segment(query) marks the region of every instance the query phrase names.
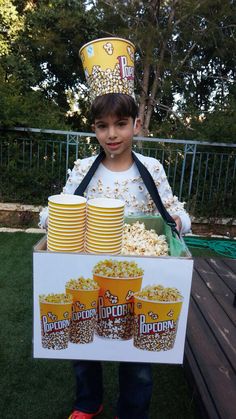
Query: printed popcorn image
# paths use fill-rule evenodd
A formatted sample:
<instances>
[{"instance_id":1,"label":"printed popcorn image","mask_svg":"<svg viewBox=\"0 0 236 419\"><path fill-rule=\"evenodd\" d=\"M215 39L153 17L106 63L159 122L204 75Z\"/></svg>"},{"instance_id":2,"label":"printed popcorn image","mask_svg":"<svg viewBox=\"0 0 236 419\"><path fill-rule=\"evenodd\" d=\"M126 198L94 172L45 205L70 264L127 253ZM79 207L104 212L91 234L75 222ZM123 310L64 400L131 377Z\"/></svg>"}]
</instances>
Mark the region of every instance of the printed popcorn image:
<instances>
[{"instance_id":1,"label":"printed popcorn image","mask_svg":"<svg viewBox=\"0 0 236 419\"><path fill-rule=\"evenodd\" d=\"M109 260L100 261L93 267L93 277L100 287L98 302L98 317L97 321L96 332L100 337L125 340L133 338L134 303L133 294L141 289L143 275L143 271L134 261L122 261L109 259Z\"/></svg>"},{"instance_id":2,"label":"printed popcorn image","mask_svg":"<svg viewBox=\"0 0 236 419\"><path fill-rule=\"evenodd\" d=\"M139 349L150 351L165 351L173 349L177 332L178 322L182 306L183 298L178 289L170 287L166 288L161 285L155 285L151 286L147 286L141 291L134 294L134 346Z\"/></svg>"},{"instance_id":3,"label":"printed popcorn image","mask_svg":"<svg viewBox=\"0 0 236 419\"><path fill-rule=\"evenodd\" d=\"M108 55L112 55L114 50L113 46L111 42L107 42L103 47L105 51L106 51Z\"/></svg>"},{"instance_id":4,"label":"printed popcorn image","mask_svg":"<svg viewBox=\"0 0 236 419\"><path fill-rule=\"evenodd\" d=\"M70 326L71 319L72 303L72 299L71 295L61 294L50 294L46 295L40 295L39 298L40 311L41 329L41 339L43 348L56 350L65 349L68 347Z\"/></svg>"},{"instance_id":5,"label":"printed popcorn image","mask_svg":"<svg viewBox=\"0 0 236 419\"><path fill-rule=\"evenodd\" d=\"M90 97L93 101L98 95L112 92L115 93L121 93L131 95L133 94L134 78L133 68L128 66L126 57L122 56L118 58L118 63L111 69L102 70L102 68L98 65L93 66L92 71L89 76L87 72L87 81L89 85L90 89Z\"/></svg>"},{"instance_id":6,"label":"printed popcorn image","mask_svg":"<svg viewBox=\"0 0 236 419\"><path fill-rule=\"evenodd\" d=\"M52 293L45 295L39 295L41 338L42 348L53 350L70 349L74 346L87 346L84 344L100 345L99 340L104 339L126 341L131 340L129 345L135 350L158 352L165 352L174 348L182 306L184 299L180 291L176 288L153 283L142 288L142 283L147 284L148 278L144 277L144 271L135 260L125 260L113 258L99 260L96 264L90 266L93 277L86 278L82 276L62 282L61 286L65 288L65 293Z\"/></svg>"},{"instance_id":7,"label":"printed popcorn image","mask_svg":"<svg viewBox=\"0 0 236 419\"><path fill-rule=\"evenodd\" d=\"M132 48L129 47L131 46L127 46L127 51L130 58L133 63L134 61L134 52Z\"/></svg>"},{"instance_id":8,"label":"printed popcorn image","mask_svg":"<svg viewBox=\"0 0 236 419\"><path fill-rule=\"evenodd\" d=\"M69 280L66 284L66 294L71 296L73 301L72 308L72 316L70 328L70 342L75 343L83 344L92 342L94 337L94 333L96 321L97 311L97 304L99 288L98 284L93 279L81 277L77 279L73 279Z\"/></svg>"}]
</instances>

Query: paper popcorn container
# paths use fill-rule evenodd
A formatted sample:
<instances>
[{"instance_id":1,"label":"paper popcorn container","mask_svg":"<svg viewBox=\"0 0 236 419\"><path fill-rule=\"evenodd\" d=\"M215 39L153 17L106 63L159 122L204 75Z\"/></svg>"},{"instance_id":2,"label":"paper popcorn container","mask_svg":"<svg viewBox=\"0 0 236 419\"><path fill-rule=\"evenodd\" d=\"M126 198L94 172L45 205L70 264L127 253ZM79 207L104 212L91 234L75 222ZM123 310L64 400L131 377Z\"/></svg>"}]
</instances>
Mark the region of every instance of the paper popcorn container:
<instances>
[{"instance_id":1,"label":"paper popcorn container","mask_svg":"<svg viewBox=\"0 0 236 419\"><path fill-rule=\"evenodd\" d=\"M110 236L114 237L114 232L117 238L117 236L122 236L123 234L123 226L118 228L105 226L101 227L93 225L91 226L89 226L89 233L97 235L103 234L101 235Z\"/></svg>"},{"instance_id":2,"label":"paper popcorn container","mask_svg":"<svg viewBox=\"0 0 236 419\"><path fill-rule=\"evenodd\" d=\"M87 225L91 226L90 227L98 225L101 225L101 227L105 226L106 227L111 228L113 227L117 229L118 228L122 228L124 224L124 218L123 216L118 218L108 219L100 217L95 217L87 216Z\"/></svg>"},{"instance_id":3,"label":"paper popcorn container","mask_svg":"<svg viewBox=\"0 0 236 419\"><path fill-rule=\"evenodd\" d=\"M57 194L59 195L55 195L49 196L48 201L49 208L62 209L78 208L78 209L85 206L86 204L86 199L83 197L77 195L65 194Z\"/></svg>"},{"instance_id":4,"label":"paper popcorn container","mask_svg":"<svg viewBox=\"0 0 236 419\"><path fill-rule=\"evenodd\" d=\"M98 96L109 93L121 93L133 96L134 92L134 55L135 47L130 41L120 38L112 37L110 38L103 38L94 40L86 44L80 49L79 54L82 62L87 82L90 89L90 97L92 101Z\"/></svg>"},{"instance_id":5,"label":"paper popcorn container","mask_svg":"<svg viewBox=\"0 0 236 419\"><path fill-rule=\"evenodd\" d=\"M48 349L60 350L68 348L70 326L71 318L72 306L72 302L56 303L52 303L39 301L40 307L41 334L42 347Z\"/></svg>"},{"instance_id":6,"label":"paper popcorn container","mask_svg":"<svg viewBox=\"0 0 236 419\"><path fill-rule=\"evenodd\" d=\"M72 253L83 253L84 251L84 246L78 247L79 246L74 247L66 248L62 246L63 247L57 247L52 245L48 245L48 251L55 252Z\"/></svg>"},{"instance_id":7,"label":"paper popcorn container","mask_svg":"<svg viewBox=\"0 0 236 419\"><path fill-rule=\"evenodd\" d=\"M97 313L97 309L98 295L99 289L93 290L73 289L66 287L66 294L71 294L73 299L72 310L72 315L70 331L70 341L73 343L84 344L89 343L93 341L96 321Z\"/></svg>"},{"instance_id":8,"label":"paper popcorn container","mask_svg":"<svg viewBox=\"0 0 236 419\"><path fill-rule=\"evenodd\" d=\"M85 249L86 253L93 254L113 255L117 255L121 254L121 250L122 250L121 246L117 247L111 247L107 248L101 247L95 247L88 244L86 244Z\"/></svg>"},{"instance_id":9,"label":"paper popcorn container","mask_svg":"<svg viewBox=\"0 0 236 419\"><path fill-rule=\"evenodd\" d=\"M53 195L48 198L49 213L48 222L48 250L53 251L83 251L84 247L84 241L86 221L86 199L79 196L67 194L63 194L59 195Z\"/></svg>"},{"instance_id":10,"label":"paper popcorn container","mask_svg":"<svg viewBox=\"0 0 236 419\"><path fill-rule=\"evenodd\" d=\"M177 332L178 322L182 306L182 301L160 301L148 300L135 295L134 296L134 346L140 349L150 351L164 351L172 349L174 346Z\"/></svg>"},{"instance_id":11,"label":"paper popcorn container","mask_svg":"<svg viewBox=\"0 0 236 419\"><path fill-rule=\"evenodd\" d=\"M133 294L141 289L142 280L142 276L125 278L109 277L94 274L93 279L99 284L100 288L98 302L98 317L96 333L100 336L105 338L125 340L133 338L133 317L134 305Z\"/></svg>"},{"instance_id":12,"label":"paper popcorn container","mask_svg":"<svg viewBox=\"0 0 236 419\"><path fill-rule=\"evenodd\" d=\"M124 208L115 208L113 209L107 208L92 207L88 206L87 209L87 213L88 215L101 216L108 217L119 216L124 214Z\"/></svg>"},{"instance_id":13,"label":"paper popcorn container","mask_svg":"<svg viewBox=\"0 0 236 419\"><path fill-rule=\"evenodd\" d=\"M97 234L94 232L87 232L86 234L88 238L94 241L97 240L95 241L100 240L98 241L102 242L104 241L109 242L114 240L114 235L112 232L107 234ZM121 232L115 235L116 238L118 239L122 238L123 232L122 230Z\"/></svg>"},{"instance_id":14,"label":"paper popcorn container","mask_svg":"<svg viewBox=\"0 0 236 419\"><path fill-rule=\"evenodd\" d=\"M90 243L94 245L97 245L98 242L102 245L106 244L107 246L110 245L116 244L120 244L121 235L120 235L117 237L112 237L100 236L100 237L92 235L88 233L87 232L86 237L87 243Z\"/></svg>"},{"instance_id":15,"label":"paper popcorn container","mask_svg":"<svg viewBox=\"0 0 236 419\"><path fill-rule=\"evenodd\" d=\"M66 219L64 220L76 219L81 221L85 221L86 217L86 215L85 211L78 213L80 212L77 212L73 211L73 215L71 211L67 213L61 213L55 212L49 209L49 213L52 218L60 220L62 219L62 220Z\"/></svg>"},{"instance_id":16,"label":"paper popcorn container","mask_svg":"<svg viewBox=\"0 0 236 419\"><path fill-rule=\"evenodd\" d=\"M87 206L87 220L86 243L85 247L88 253L104 253L118 254L121 252L122 244L122 234L124 222L124 202L118 199L104 198L96 198L88 201ZM101 212L95 212L97 208ZM96 237L93 237L94 231ZM105 212L110 210L113 212ZM118 211L117 213L112 211Z\"/></svg>"},{"instance_id":17,"label":"paper popcorn container","mask_svg":"<svg viewBox=\"0 0 236 419\"><path fill-rule=\"evenodd\" d=\"M107 198L95 198L87 201L88 209L92 210L90 211L97 210L102 210L113 211L117 210L119 211L124 210L125 202L119 199Z\"/></svg>"}]
</instances>

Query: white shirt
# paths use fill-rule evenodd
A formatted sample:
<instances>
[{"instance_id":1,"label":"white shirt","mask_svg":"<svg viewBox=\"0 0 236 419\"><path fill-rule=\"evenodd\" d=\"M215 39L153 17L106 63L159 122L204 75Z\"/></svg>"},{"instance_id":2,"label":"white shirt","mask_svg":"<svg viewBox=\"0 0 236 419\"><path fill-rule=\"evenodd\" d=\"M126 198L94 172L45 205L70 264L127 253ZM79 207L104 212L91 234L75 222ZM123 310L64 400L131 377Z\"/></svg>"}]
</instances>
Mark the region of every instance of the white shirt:
<instances>
[{"instance_id":1,"label":"white shirt","mask_svg":"<svg viewBox=\"0 0 236 419\"><path fill-rule=\"evenodd\" d=\"M115 172L108 169L101 163L90 182L85 192L85 198L90 199L100 197L115 198L122 199L125 203L125 216L133 215L137 216L148 215L157 215L158 211L145 186L135 163L127 170L119 172ZM153 178L163 203L166 208L171 215L177 215L181 218L182 224L182 228L181 233L185 233L190 230L191 222L188 214L184 209L184 203L179 202L178 198L173 195L171 188L169 184L162 164L157 160L151 157L147 157L135 152L141 162L146 166ZM69 194L73 194L95 160L96 156L75 161L73 170L68 170L69 176L62 193ZM44 208L40 215L40 226L45 228L46 219L48 215L47 208Z\"/></svg>"}]
</instances>

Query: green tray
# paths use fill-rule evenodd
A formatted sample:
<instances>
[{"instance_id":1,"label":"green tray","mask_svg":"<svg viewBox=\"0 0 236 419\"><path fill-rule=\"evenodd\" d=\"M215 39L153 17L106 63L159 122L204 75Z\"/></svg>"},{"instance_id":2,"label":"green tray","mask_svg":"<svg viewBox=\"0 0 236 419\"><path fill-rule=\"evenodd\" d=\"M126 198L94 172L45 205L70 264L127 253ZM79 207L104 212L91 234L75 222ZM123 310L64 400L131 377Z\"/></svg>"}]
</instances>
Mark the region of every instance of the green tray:
<instances>
[{"instance_id":1,"label":"green tray","mask_svg":"<svg viewBox=\"0 0 236 419\"><path fill-rule=\"evenodd\" d=\"M141 217L131 216L125 218L125 223L133 224L138 221L145 224L146 229L154 229L158 235L165 235L168 244L169 250L169 256L178 257L191 257L191 254L188 249L183 239L179 238L175 235L173 235L171 228L166 224L161 216L143 216Z\"/></svg>"}]
</instances>

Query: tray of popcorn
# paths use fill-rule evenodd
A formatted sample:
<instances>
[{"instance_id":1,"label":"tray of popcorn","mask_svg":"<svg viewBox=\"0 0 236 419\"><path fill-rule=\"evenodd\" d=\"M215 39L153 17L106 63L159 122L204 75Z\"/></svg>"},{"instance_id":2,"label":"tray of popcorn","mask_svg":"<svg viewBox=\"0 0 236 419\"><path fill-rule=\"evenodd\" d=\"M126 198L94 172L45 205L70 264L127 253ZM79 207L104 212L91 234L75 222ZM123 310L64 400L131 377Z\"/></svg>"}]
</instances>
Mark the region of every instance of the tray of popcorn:
<instances>
[{"instance_id":1,"label":"tray of popcorn","mask_svg":"<svg viewBox=\"0 0 236 419\"><path fill-rule=\"evenodd\" d=\"M134 339L133 343L136 348L148 351L166 351L171 349L174 347L177 331L179 318L183 302L183 298L178 289L169 287L165 287L161 285L154 285L150 286L147 286L141 291L134 294Z\"/></svg>"},{"instance_id":2,"label":"tray of popcorn","mask_svg":"<svg viewBox=\"0 0 236 419\"><path fill-rule=\"evenodd\" d=\"M147 229L143 222L136 221L132 224L126 223L124 225L123 233L122 250L121 254L126 255L149 256L167 256L169 251L168 243L164 234L159 234L153 229Z\"/></svg>"},{"instance_id":3,"label":"tray of popcorn","mask_svg":"<svg viewBox=\"0 0 236 419\"><path fill-rule=\"evenodd\" d=\"M93 342L96 321L97 315L97 307L99 287L96 281L90 278L81 277L77 279L70 279L66 284L66 294L71 295L73 300L72 309L72 316L70 330L70 340L72 343L83 344Z\"/></svg>"},{"instance_id":4,"label":"tray of popcorn","mask_svg":"<svg viewBox=\"0 0 236 419\"><path fill-rule=\"evenodd\" d=\"M84 241L86 221L86 199L82 197L68 194L63 194L59 195L53 195L48 198L48 206L49 212L48 227L47 246L49 251L74 252L80 252L84 250Z\"/></svg>"},{"instance_id":5,"label":"tray of popcorn","mask_svg":"<svg viewBox=\"0 0 236 419\"><path fill-rule=\"evenodd\" d=\"M87 217L86 240L85 248L88 253L103 253L118 254L121 252L122 244L122 237L124 221L124 202L118 199L102 198L96 198L88 201L87 206Z\"/></svg>"},{"instance_id":6,"label":"tray of popcorn","mask_svg":"<svg viewBox=\"0 0 236 419\"><path fill-rule=\"evenodd\" d=\"M96 332L100 337L112 339L125 340L133 338L134 312L134 301L133 294L141 289L143 276L143 270L139 268L136 262L131 261L109 260L105 259L97 263L93 269L93 278L98 283L100 288L98 302L98 316L96 328Z\"/></svg>"},{"instance_id":7,"label":"tray of popcorn","mask_svg":"<svg viewBox=\"0 0 236 419\"><path fill-rule=\"evenodd\" d=\"M40 313L41 331L41 337L42 347L48 349L60 350L68 348L70 327L72 308L72 299L71 295L61 294L49 294L47 295L40 295L39 298Z\"/></svg>"},{"instance_id":8,"label":"tray of popcorn","mask_svg":"<svg viewBox=\"0 0 236 419\"><path fill-rule=\"evenodd\" d=\"M94 40L82 46L79 52L82 62L87 82L90 92L90 98L92 102L97 96L109 93L121 93L133 96L134 92L134 53L135 47L130 41L120 38L112 37L110 38L102 38Z\"/></svg>"}]
</instances>

